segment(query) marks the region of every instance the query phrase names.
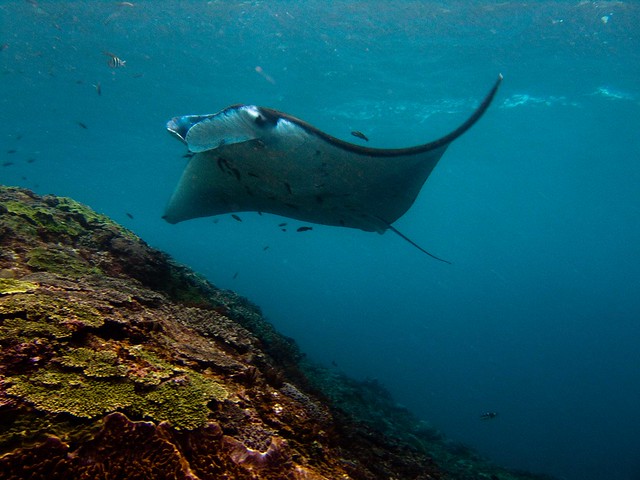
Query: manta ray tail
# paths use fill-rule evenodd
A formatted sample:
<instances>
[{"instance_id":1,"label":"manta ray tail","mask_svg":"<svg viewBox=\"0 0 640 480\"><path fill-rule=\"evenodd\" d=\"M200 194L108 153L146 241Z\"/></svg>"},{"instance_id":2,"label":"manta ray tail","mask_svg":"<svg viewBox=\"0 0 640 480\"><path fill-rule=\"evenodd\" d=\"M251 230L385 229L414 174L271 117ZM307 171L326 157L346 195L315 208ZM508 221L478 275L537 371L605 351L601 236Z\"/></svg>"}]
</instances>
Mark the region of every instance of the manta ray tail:
<instances>
[{"instance_id":1,"label":"manta ray tail","mask_svg":"<svg viewBox=\"0 0 640 480\"><path fill-rule=\"evenodd\" d=\"M430 253L417 244L390 224L388 224L388 228L415 247L424 253L437 260L451 265L451 262L438 257Z\"/></svg>"}]
</instances>

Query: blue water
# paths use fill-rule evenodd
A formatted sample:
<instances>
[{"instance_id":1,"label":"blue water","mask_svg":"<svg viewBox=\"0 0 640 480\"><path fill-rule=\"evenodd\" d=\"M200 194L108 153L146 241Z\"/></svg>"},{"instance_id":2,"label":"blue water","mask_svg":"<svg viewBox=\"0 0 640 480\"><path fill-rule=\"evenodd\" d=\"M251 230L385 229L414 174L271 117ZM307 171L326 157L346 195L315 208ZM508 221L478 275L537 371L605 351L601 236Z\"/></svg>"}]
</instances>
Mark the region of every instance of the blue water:
<instances>
[{"instance_id":1,"label":"blue water","mask_svg":"<svg viewBox=\"0 0 640 480\"><path fill-rule=\"evenodd\" d=\"M235 290L260 305L280 331L296 339L312 359L361 379L375 378L391 389L395 398L451 438L468 444L503 465L553 474L568 480L640 479L640 9L637 2L327 2L317 1L221 2L87 2L1 1L0 7L0 182L76 198L131 228L153 246L167 251L221 287ZM165 132L165 121L176 115L214 112L236 102L269 106L300 117L336 136L355 141L348 132L359 129L369 137L371 146L400 147L432 140L454 128L471 113L501 71L506 78L492 106L480 122L450 147L410 210L395 227L453 266L430 259L395 235L317 226L311 232L279 231L280 217L243 212L240 223L227 215L168 225L159 217L186 163L185 147ZM109 69L107 51L126 61L126 68ZM500 413L493 421L478 420L485 410Z\"/></svg>"}]
</instances>

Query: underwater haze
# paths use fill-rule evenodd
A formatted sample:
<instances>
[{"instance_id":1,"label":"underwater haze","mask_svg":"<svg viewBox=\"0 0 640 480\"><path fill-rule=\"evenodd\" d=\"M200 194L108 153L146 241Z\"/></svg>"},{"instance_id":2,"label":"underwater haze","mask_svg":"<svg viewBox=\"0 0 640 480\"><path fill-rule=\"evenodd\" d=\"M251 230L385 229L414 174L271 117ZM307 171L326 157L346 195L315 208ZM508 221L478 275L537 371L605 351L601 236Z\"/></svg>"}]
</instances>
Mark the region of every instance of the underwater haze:
<instances>
[{"instance_id":1,"label":"underwater haze","mask_svg":"<svg viewBox=\"0 0 640 480\"><path fill-rule=\"evenodd\" d=\"M467 444L504 466L550 474L566 480L640 480L640 2L570 1L508 2L470 1L85 1L3 0L0 9L0 183L74 198L110 216L221 287L237 291L259 305L278 330L295 339L312 360L361 379L374 379L391 389L395 399L455 441ZM364 145L349 132L362 131L374 147L404 147L432 141L460 125L478 105L500 72L505 78L491 107L475 126L450 146L407 214L394 224L403 234L452 265L433 260L396 235L316 225L310 231L296 232L304 222L250 212L197 219L171 225L160 218L188 160L186 147L166 132L165 122L176 115L214 113L234 103L262 105L292 114L339 138ZM484 412L498 412L494 419L481 420Z\"/></svg>"}]
</instances>

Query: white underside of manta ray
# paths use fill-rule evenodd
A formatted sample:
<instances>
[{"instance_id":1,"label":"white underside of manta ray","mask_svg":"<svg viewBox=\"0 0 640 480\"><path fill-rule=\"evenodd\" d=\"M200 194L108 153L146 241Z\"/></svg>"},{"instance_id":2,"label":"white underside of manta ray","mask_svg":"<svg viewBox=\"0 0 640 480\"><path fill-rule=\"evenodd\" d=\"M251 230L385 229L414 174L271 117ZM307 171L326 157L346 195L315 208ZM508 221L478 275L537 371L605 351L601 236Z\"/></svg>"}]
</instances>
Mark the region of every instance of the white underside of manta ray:
<instances>
[{"instance_id":1,"label":"white underside of manta ray","mask_svg":"<svg viewBox=\"0 0 640 480\"><path fill-rule=\"evenodd\" d=\"M411 207L425 182L450 143L469 129L487 110L502 80L502 74L475 112L458 128L438 140L408 148L386 149L364 147L332 137L300 119L269 108L250 105L233 105L217 113L208 115L191 115L175 117L167 123L167 129L185 143L193 154L170 200L163 218L171 224L194 218L235 212L252 211L270 213L313 223L354 228L382 233L389 228L425 253L440 260L397 231L392 225Z\"/></svg>"}]
</instances>

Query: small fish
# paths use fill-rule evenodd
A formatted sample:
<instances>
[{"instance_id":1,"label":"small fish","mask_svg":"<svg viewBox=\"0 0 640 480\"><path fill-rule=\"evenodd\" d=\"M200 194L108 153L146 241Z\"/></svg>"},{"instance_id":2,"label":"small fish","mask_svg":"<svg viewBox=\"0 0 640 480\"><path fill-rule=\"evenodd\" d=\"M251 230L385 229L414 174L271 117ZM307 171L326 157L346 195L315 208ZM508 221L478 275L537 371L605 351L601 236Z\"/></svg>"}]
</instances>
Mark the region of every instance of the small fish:
<instances>
[{"instance_id":1,"label":"small fish","mask_svg":"<svg viewBox=\"0 0 640 480\"><path fill-rule=\"evenodd\" d=\"M481 413L480 418L483 420L488 420L493 419L499 415L495 412L486 412L482 414Z\"/></svg>"},{"instance_id":2,"label":"small fish","mask_svg":"<svg viewBox=\"0 0 640 480\"><path fill-rule=\"evenodd\" d=\"M14 162L10 161L7 161L2 163L2 167L6 167L14 165Z\"/></svg>"},{"instance_id":3,"label":"small fish","mask_svg":"<svg viewBox=\"0 0 640 480\"><path fill-rule=\"evenodd\" d=\"M121 12L120 11L116 11L112 13L103 21L104 26L105 25L107 25L110 23L115 19L120 16Z\"/></svg>"},{"instance_id":4,"label":"small fish","mask_svg":"<svg viewBox=\"0 0 640 480\"><path fill-rule=\"evenodd\" d=\"M7 153L9 154L13 154L17 152L17 150L15 149L11 149L7 150Z\"/></svg>"},{"instance_id":5,"label":"small fish","mask_svg":"<svg viewBox=\"0 0 640 480\"><path fill-rule=\"evenodd\" d=\"M261 66L256 66L255 69L256 73L258 73L264 79L268 82L274 85L276 84L275 80L268 74L267 74Z\"/></svg>"},{"instance_id":6,"label":"small fish","mask_svg":"<svg viewBox=\"0 0 640 480\"><path fill-rule=\"evenodd\" d=\"M5 44L0 45L0 52L5 50L9 48L9 44L7 43L3 43Z\"/></svg>"},{"instance_id":7,"label":"small fish","mask_svg":"<svg viewBox=\"0 0 640 480\"><path fill-rule=\"evenodd\" d=\"M119 58L114 56L109 59L107 63L110 68L124 68L126 65L126 61L122 60Z\"/></svg>"},{"instance_id":8,"label":"small fish","mask_svg":"<svg viewBox=\"0 0 640 480\"><path fill-rule=\"evenodd\" d=\"M236 279L238 275L239 272L235 272L235 273L232 278L232 279Z\"/></svg>"},{"instance_id":9,"label":"small fish","mask_svg":"<svg viewBox=\"0 0 640 480\"><path fill-rule=\"evenodd\" d=\"M27 163L33 163L37 160L34 158L29 158L27 161Z\"/></svg>"},{"instance_id":10,"label":"small fish","mask_svg":"<svg viewBox=\"0 0 640 480\"><path fill-rule=\"evenodd\" d=\"M300 232L309 231L313 229L312 227L304 226L297 228L297 230L295 231Z\"/></svg>"},{"instance_id":11,"label":"small fish","mask_svg":"<svg viewBox=\"0 0 640 480\"><path fill-rule=\"evenodd\" d=\"M84 129L88 129L88 126L82 122L78 121L77 120L77 125Z\"/></svg>"},{"instance_id":12,"label":"small fish","mask_svg":"<svg viewBox=\"0 0 640 480\"><path fill-rule=\"evenodd\" d=\"M100 82L97 82L97 83L93 85L98 95L101 96L101 86Z\"/></svg>"},{"instance_id":13,"label":"small fish","mask_svg":"<svg viewBox=\"0 0 640 480\"><path fill-rule=\"evenodd\" d=\"M369 140L367 136L361 132L356 130L357 131L352 131L351 134L352 135L356 137L364 140L368 142Z\"/></svg>"},{"instance_id":14,"label":"small fish","mask_svg":"<svg viewBox=\"0 0 640 480\"><path fill-rule=\"evenodd\" d=\"M126 216L131 219L134 219L134 216L130 213L126 212Z\"/></svg>"},{"instance_id":15,"label":"small fish","mask_svg":"<svg viewBox=\"0 0 640 480\"><path fill-rule=\"evenodd\" d=\"M134 5L133 3L124 1L125 2L119 2L117 5L117 6L122 7L134 7Z\"/></svg>"},{"instance_id":16,"label":"small fish","mask_svg":"<svg viewBox=\"0 0 640 480\"><path fill-rule=\"evenodd\" d=\"M195 152L189 152L185 154L181 157L186 158L190 158L194 156L195 154Z\"/></svg>"},{"instance_id":17,"label":"small fish","mask_svg":"<svg viewBox=\"0 0 640 480\"><path fill-rule=\"evenodd\" d=\"M104 52L104 55L110 57L107 63L110 68L124 68L126 65L126 61L119 58L119 57L112 53L108 52Z\"/></svg>"},{"instance_id":18,"label":"small fish","mask_svg":"<svg viewBox=\"0 0 640 480\"><path fill-rule=\"evenodd\" d=\"M270 248L267 244L267 246L263 247L263 251L265 251L269 249Z\"/></svg>"},{"instance_id":19,"label":"small fish","mask_svg":"<svg viewBox=\"0 0 640 480\"><path fill-rule=\"evenodd\" d=\"M285 222L278 224L279 227L283 227L287 225L287 224L288 223Z\"/></svg>"},{"instance_id":20,"label":"small fish","mask_svg":"<svg viewBox=\"0 0 640 480\"><path fill-rule=\"evenodd\" d=\"M242 222L242 220L238 215L234 214L231 214L232 218L233 218L239 222Z\"/></svg>"}]
</instances>

